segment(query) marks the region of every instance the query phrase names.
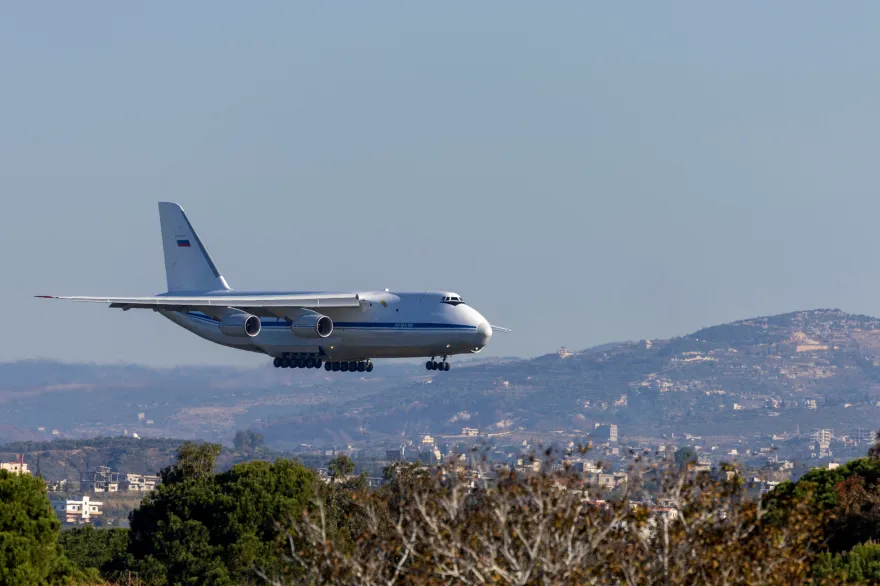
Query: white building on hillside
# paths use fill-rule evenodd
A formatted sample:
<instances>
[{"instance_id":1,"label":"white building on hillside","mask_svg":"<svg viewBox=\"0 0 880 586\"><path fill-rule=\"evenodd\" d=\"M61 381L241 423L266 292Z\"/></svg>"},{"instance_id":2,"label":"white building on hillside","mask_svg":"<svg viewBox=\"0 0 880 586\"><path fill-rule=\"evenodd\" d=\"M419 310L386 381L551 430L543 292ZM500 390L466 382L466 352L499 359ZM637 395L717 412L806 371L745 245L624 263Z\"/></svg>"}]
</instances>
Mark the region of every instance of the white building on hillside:
<instances>
[{"instance_id":1,"label":"white building on hillside","mask_svg":"<svg viewBox=\"0 0 880 586\"><path fill-rule=\"evenodd\" d=\"M26 463L25 464L23 454L19 456L19 460L15 462L6 462L0 463L0 470L6 470L14 474L30 475L31 474Z\"/></svg>"},{"instance_id":2,"label":"white building on hillside","mask_svg":"<svg viewBox=\"0 0 880 586\"><path fill-rule=\"evenodd\" d=\"M160 482L160 477L157 475L126 474L123 484L124 490L139 492L148 492L154 489L156 485Z\"/></svg>"},{"instance_id":3,"label":"white building on hillside","mask_svg":"<svg viewBox=\"0 0 880 586\"><path fill-rule=\"evenodd\" d=\"M89 496L83 496L81 500L68 499L63 501L52 501L53 508L61 521L70 524L88 524L92 522L95 517L102 515L103 511L101 509L104 503L99 501L91 501Z\"/></svg>"}]
</instances>

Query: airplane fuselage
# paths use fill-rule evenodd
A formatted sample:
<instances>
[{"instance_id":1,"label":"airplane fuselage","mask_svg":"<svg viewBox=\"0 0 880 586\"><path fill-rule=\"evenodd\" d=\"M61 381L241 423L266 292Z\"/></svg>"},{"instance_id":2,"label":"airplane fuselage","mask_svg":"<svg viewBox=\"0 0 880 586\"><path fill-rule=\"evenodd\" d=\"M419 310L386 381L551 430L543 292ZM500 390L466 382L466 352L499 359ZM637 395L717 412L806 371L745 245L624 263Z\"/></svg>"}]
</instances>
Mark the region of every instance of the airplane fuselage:
<instances>
[{"instance_id":1,"label":"airplane fuselage","mask_svg":"<svg viewBox=\"0 0 880 586\"><path fill-rule=\"evenodd\" d=\"M220 331L219 321L199 311L160 311L168 319L201 337L225 346L262 353L275 357L294 355L315 355L325 360L342 361L356 361L380 358L433 357L479 352L491 339L492 329L487 320L477 311L461 301L448 302L455 294L442 292L398 293L384 291L359 293L360 307L350 307L321 309L320 313L333 319L333 331L327 338L303 338L294 333L288 320L276 317L261 317L260 334L249 338L227 336ZM240 295L279 295L275 292L235 292ZM218 292L219 298L227 292Z\"/></svg>"}]
</instances>

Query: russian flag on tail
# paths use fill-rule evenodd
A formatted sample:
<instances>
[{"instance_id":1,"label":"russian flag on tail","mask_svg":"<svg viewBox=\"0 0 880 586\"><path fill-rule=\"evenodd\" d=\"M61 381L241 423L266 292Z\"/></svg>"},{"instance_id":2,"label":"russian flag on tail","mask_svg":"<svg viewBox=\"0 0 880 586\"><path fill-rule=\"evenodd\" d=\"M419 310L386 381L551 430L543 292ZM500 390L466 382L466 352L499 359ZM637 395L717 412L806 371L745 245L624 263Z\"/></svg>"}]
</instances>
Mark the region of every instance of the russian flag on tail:
<instances>
[{"instance_id":1,"label":"russian flag on tail","mask_svg":"<svg viewBox=\"0 0 880 586\"><path fill-rule=\"evenodd\" d=\"M177 246L180 247L191 247L190 241L187 239L179 239L178 237L177 242Z\"/></svg>"}]
</instances>

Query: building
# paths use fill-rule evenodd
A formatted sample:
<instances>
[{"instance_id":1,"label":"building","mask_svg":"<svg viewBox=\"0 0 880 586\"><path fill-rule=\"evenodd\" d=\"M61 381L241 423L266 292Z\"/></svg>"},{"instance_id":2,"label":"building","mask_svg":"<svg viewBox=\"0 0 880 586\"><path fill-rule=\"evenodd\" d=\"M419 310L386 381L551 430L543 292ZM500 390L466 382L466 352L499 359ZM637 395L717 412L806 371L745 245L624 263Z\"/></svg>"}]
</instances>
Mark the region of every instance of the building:
<instances>
[{"instance_id":1,"label":"building","mask_svg":"<svg viewBox=\"0 0 880 586\"><path fill-rule=\"evenodd\" d=\"M597 424L591 435L592 438L602 443L616 443L618 440L618 426L615 424L609 424L605 425Z\"/></svg>"},{"instance_id":2,"label":"building","mask_svg":"<svg viewBox=\"0 0 880 586\"><path fill-rule=\"evenodd\" d=\"M874 443L876 434L874 430L861 428L857 428L852 432L851 439L857 444Z\"/></svg>"},{"instance_id":3,"label":"building","mask_svg":"<svg viewBox=\"0 0 880 586\"><path fill-rule=\"evenodd\" d=\"M23 454L21 454L18 461L14 462L6 462L0 463L0 470L6 470L11 473L16 474L29 475L31 474L26 463L25 464Z\"/></svg>"},{"instance_id":4,"label":"building","mask_svg":"<svg viewBox=\"0 0 880 586\"><path fill-rule=\"evenodd\" d=\"M148 492L154 489L156 485L160 482L160 477L157 475L126 474L123 483L123 489L128 491L141 492Z\"/></svg>"},{"instance_id":5,"label":"building","mask_svg":"<svg viewBox=\"0 0 880 586\"><path fill-rule=\"evenodd\" d=\"M70 524L91 524L95 518L103 514L102 508L104 503L99 501L91 501L89 496L83 496L81 500L68 499L63 501L53 501L52 504L54 510L62 522Z\"/></svg>"},{"instance_id":6,"label":"building","mask_svg":"<svg viewBox=\"0 0 880 586\"><path fill-rule=\"evenodd\" d=\"M472 437L477 437L479 434L479 429L477 428L467 427L463 427L461 432L463 436Z\"/></svg>"},{"instance_id":7,"label":"building","mask_svg":"<svg viewBox=\"0 0 880 586\"><path fill-rule=\"evenodd\" d=\"M833 429L817 429L812 432L811 437L819 446L821 450L828 450L833 438Z\"/></svg>"},{"instance_id":8,"label":"building","mask_svg":"<svg viewBox=\"0 0 880 586\"><path fill-rule=\"evenodd\" d=\"M66 492L68 487L68 483L67 479L62 479L55 481L47 481L47 492Z\"/></svg>"},{"instance_id":9,"label":"building","mask_svg":"<svg viewBox=\"0 0 880 586\"><path fill-rule=\"evenodd\" d=\"M112 472L110 468L105 466L98 466L92 474L86 473L81 476L80 483L82 490L86 491L102 493L115 492L119 491L119 478L120 474L117 472Z\"/></svg>"}]
</instances>

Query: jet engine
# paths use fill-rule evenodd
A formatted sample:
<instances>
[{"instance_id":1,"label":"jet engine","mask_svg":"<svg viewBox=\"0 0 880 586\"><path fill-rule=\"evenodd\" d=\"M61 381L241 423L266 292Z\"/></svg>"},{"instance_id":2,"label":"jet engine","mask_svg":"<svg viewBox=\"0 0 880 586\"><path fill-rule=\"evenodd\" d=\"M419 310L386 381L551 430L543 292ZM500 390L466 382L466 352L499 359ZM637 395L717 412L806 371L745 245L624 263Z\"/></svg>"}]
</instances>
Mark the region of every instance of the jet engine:
<instances>
[{"instance_id":1,"label":"jet engine","mask_svg":"<svg viewBox=\"0 0 880 586\"><path fill-rule=\"evenodd\" d=\"M296 336L307 338L327 338L333 331L333 320L327 316L316 313L309 313L301 315L292 322L291 329Z\"/></svg>"},{"instance_id":2,"label":"jet engine","mask_svg":"<svg viewBox=\"0 0 880 586\"><path fill-rule=\"evenodd\" d=\"M223 318L219 324L219 328L222 333L229 336L238 337L255 337L261 332L261 320L256 316L245 313L234 313Z\"/></svg>"}]
</instances>

